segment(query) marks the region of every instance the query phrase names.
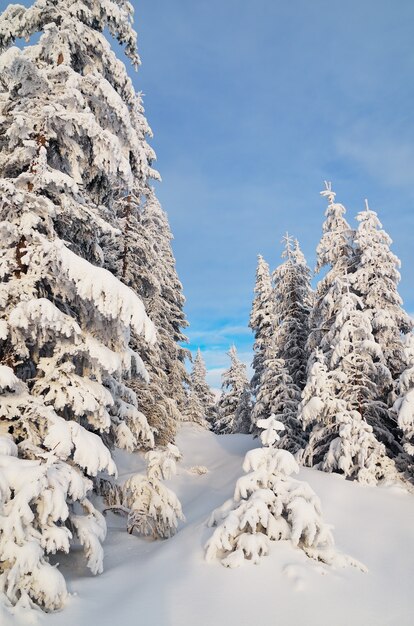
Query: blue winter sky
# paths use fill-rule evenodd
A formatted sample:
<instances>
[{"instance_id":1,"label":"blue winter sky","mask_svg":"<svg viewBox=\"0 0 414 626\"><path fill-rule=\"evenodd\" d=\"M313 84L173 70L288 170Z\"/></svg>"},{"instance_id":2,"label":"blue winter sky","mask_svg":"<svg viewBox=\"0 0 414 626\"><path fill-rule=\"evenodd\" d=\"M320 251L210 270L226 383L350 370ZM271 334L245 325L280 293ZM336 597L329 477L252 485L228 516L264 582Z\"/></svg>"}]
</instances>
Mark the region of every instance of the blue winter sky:
<instances>
[{"instance_id":1,"label":"blue winter sky","mask_svg":"<svg viewBox=\"0 0 414 626\"><path fill-rule=\"evenodd\" d=\"M252 338L247 325L253 290L257 253L263 254L273 268L280 260L281 238L286 230L297 236L312 268L326 202L318 196L325 179L332 180L338 199L347 207L349 220L363 207L366 196L395 242L393 249L403 261L401 291L408 311L414 311L413 267L414 187L414 3L410 0L311 0L208 0L142 0L134 2L142 63L135 85L144 92L147 116L154 131L154 144L163 181L158 194L169 216L175 238L174 249L187 300L186 312L191 325L188 333L192 350L201 347L208 365L210 382L218 387L220 373L226 365L226 350L233 341L245 361L250 362Z\"/></svg>"},{"instance_id":2,"label":"blue winter sky","mask_svg":"<svg viewBox=\"0 0 414 626\"><path fill-rule=\"evenodd\" d=\"M326 204L319 196L324 180L332 180L338 199L347 207L349 220L363 207L366 196L394 241L394 250L403 262L401 290L407 310L414 312L412 231L414 226L414 3L410 0L289 0L133 0L142 66L133 78L136 88L142 91L163 181L157 192L172 225L177 266L187 299L186 312L191 325L188 331L191 349L202 348L209 371L209 383L218 388L222 371L227 365L226 350L234 342L246 364L251 360L252 337L247 325L253 292L257 253L262 253L273 269L280 261L282 235L287 231L297 237L312 268Z\"/></svg>"},{"instance_id":3,"label":"blue winter sky","mask_svg":"<svg viewBox=\"0 0 414 626\"><path fill-rule=\"evenodd\" d=\"M154 131L154 143L163 180L158 195L168 213L175 237L174 249L187 300L190 348L201 347L208 365L210 383L219 387L219 376L226 363L226 350L233 341L245 362L250 362L252 338L247 326L252 297L257 253L263 254L273 268L280 261L281 237L286 230L297 236L312 268L326 202L318 196L325 179L332 180L338 199L347 206L349 219L362 209L366 196L394 240L394 250L403 261L401 290L407 309L414 311L412 230L414 226L414 46L414 3L410 0L326 0L254 0L177 0L142 0L134 2L142 63L135 85L144 92L147 116Z\"/></svg>"}]
</instances>

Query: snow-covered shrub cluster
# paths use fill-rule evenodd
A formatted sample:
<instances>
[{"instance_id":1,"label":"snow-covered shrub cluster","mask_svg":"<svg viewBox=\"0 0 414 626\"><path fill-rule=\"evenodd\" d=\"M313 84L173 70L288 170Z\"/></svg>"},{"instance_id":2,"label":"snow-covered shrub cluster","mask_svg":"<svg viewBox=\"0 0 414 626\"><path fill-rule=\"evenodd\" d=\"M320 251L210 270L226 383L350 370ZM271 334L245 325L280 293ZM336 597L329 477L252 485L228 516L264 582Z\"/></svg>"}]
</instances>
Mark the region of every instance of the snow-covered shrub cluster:
<instances>
[{"instance_id":1,"label":"snow-covered shrub cluster","mask_svg":"<svg viewBox=\"0 0 414 626\"><path fill-rule=\"evenodd\" d=\"M273 416L259 420L258 427L263 430L261 436L264 447L252 450L246 454L243 467L246 474L237 481L233 499L227 502L213 513L209 521L209 526L217 526L206 546L206 561L220 560L225 567L239 567L246 559L258 564L261 556L268 555L271 541L288 540L294 545L302 549L310 557L329 564L342 565L349 563L358 564L347 557L336 552L330 527L323 521L320 501L309 485L292 477L300 468L291 453L273 446L279 438L279 432L284 430L284 425Z\"/></svg>"}]
</instances>

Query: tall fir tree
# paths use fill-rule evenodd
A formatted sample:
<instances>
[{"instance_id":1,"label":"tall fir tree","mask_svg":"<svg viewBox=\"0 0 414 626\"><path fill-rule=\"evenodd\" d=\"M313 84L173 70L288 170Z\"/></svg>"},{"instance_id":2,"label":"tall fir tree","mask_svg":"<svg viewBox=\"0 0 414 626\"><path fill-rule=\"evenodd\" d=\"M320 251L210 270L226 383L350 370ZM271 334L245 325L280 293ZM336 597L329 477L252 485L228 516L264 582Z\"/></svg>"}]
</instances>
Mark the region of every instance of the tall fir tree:
<instances>
[{"instance_id":1,"label":"tall fir tree","mask_svg":"<svg viewBox=\"0 0 414 626\"><path fill-rule=\"evenodd\" d=\"M412 330L412 321L402 307L402 301L398 291L400 260L390 251L391 239L384 230L375 212L370 210L366 200L366 208L356 216L359 223L355 239L355 258L354 271L350 277L353 289L362 299L366 313L369 317L375 342L389 373L388 377L383 377L377 387L377 403L365 412L365 417L372 426L378 439L384 443L390 456L396 459L398 467L403 470L408 470L411 463L401 446L399 425L391 409L396 397L399 377L405 367L403 335Z\"/></svg>"},{"instance_id":2,"label":"tall fir tree","mask_svg":"<svg viewBox=\"0 0 414 626\"><path fill-rule=\"evenodd\" d=\"M312 397L312 392L314 385L312 377L312 368L318 368L316 361L320 360L319 355L323 356L324 367L328 367L332 352L329 335L334 320L333 313L337 304L337 284L347 276L352 268L353 256L353 241L354 233L345 218L346 209L343 205L335 201L336 195L330 182L325 182L325 188L320 195L328 200L328 204L325 214L325 220L322 227L322 237L317 247L317 261L315 273L325 270L325 274L318 283L314 294L313 305L309 315L309 334L306 348L309 355L306 384L302 392L302 402L299 407L298 418L302 425L303 429L319 430L319 426L325 421L323 414L314 414L311 421L303 412L304 402L308 402ZM317 456L312 452L315 438L311 432L306 435L309 441L302 458L303 462L312 465Z\"/></svg>"},{"instance_id":3,"label":"tall fir tree","mask_svg":"<svg viewBox=\"0 0 414 626\"><path fill-rule=\"evenodd\" d=\"M138 187L135 193L121 199L117 206L118 221L120 228L119 235L106 244L111 251L110 269L116 274L141 297L150 316L156 327L158 340L156 345L150 345L140 337L133 337L133 343L139 351L150 374L149 384L140 377L134 377L131 383L138 397L139 403L156 433L155 437L157 445L163 446L174 441L177 425L182 418L185 404L184 385L189 382L184 363L187 351L179 344L187 339L181 330L188 325L183 312L184 299L175 266L171 243L172 236L167 217L159 203L152 188L147 187L140 194Z\"/></svg>"},{"instance_id":4,"label":"tall fir tree","mask_svg":"<svg viewBox=\"0 0 414 626\"><path fill-rule=\"evenodd\" d=\"M402 300L398 292L400 261L390 249L392 241L388 234L382 229L382 225L374 211L370 210L366 200L366 209L357 214L359 225L356 233L355 242L356 253L355 268L352 277L352 285L358 295L360 295L370 316L375 339L380 346L393 379L396 380L404 368L404 353L402 336L412 330L412 321L402 307Z\"/></svg>"},{"instance_id":5,"label":"tall fir tree","mask_svg":"<svg viewBox=\"0 0 414 626\"><path fill-rule=\"evenodd\" d=\"M313 295L310 283L310 272L303 254L300 249L298 241L287 234L283 239L285 247L282 256L285 260L273 273L275 312L275 318L274 341L278 358L283 359L285 367L294 384L301 390L305 385L308 354L306 345L309 333L309 317L313 301Z\"/></svg>"},{"instance_id":6,"label":"tall fir tree","mask_svg":"<svg viewBox=\"0 0 414 626\"><path fill-rule=\"evenodd\" d=\"M217 410L215 398L206 380L207 371L203 357L199 348L193 361L193 367L190 378L191 384L190 383L189 396L186 411L187 419L201 423L207 420L207 424L213 428Z\"/></svg>"},{"instance_id":7,"label":"tall fir tree","mask_svg":"<svg viewBox=\"0 0 414 626\"><path fill-rule=\"evenodd\" d=\"M144 415L139 411L136 395L124 382L125 373L135 371L145 379L149 378L141 359L129 346L130 328L152 345L156 332L136 294L104 268L101 244L106 234L115 233L113 221L114 201L132 188L135 179L151 174L150 152L138 132L139 103L123 65L116 58L103 34L104 28L123 45L133 64L139 64L135 33L131 25L131 5L123 0L109 0L103 4L92 0L38 0L30 8L12 4L0 18L1 75L0 96L0 201L2 250L0 303L1 323L1 425L6 479L0 531L1 590L12 603L26 600L52 610L62 605L66 594L63 578L48 562L48 554L68 550L75 534L83 545L90 568L95 574L103 569L101 541L105 535L105 522L88 498L93 478L100 472L115 473L115 467L103 440L128 448L153 447L153 434ZM22 50L10 46L16 38L29 38L40 31L39 42ZM21 472L27 474L27 488L15 477ZM25 516L24 507L33 513Z\"/></svg>"},{"instance_id":8,"label":"tall fir tree","mask_svg":"<svg viewBox=\"0 0 414 626\"><path fill-rule=\"evenodd\" d=\"M264 343L264 354L260 359L261 370L256 389L256 400L252 413L252 421L255 426L258 420L266 419L273 413L286 428L282 437L278 439L278 444L295 453L305 443L301 425L297 419L297 411L300 400L300 393L304 386L307 361L307 347L309 315L312 302L312 293L310 285L310 272L297 241L287 234L283 239L284 249L281 257L286 260L273 272L273 288L271 294L265 300L266 305L271 307L271 318L272 324L266 327L266 339Z\"/></svg>"},{"instance_id":9,"label":"tall fir tree","mask_svg":"<svg viewBox=\"0 0 414 626\"><path fill-rule=\"evenodd\" d=\"M315 291L314 302L309 319L310 333L308 343L309 353L316 348L321 348L324 353L329 353L330 347L326 339L326 334L332 322L328 310L335 295L335 281L337 277L343 277L350 274L354 258L353 245L354 232L345 218L346 209L342 204L335 202L335 192L333 192L331 183L326 182L325 187L320 196L328 198L328 206L325 213L326 218L323 224L323 234L317 249L317 257L316 272L320 273L324 269L326 273L319 282Z\"/></svg>"},{"instance_id":10,"label":"tall fir tree","mask_svg":"<svg viewBox=\"0 0 414 626\"><path fill-rule=\"evenodd\" d=\"M218 411L214 429L219 434L227 434L237 432L236 428L242 424L246 424L250 419L250 415L245 414L241 410L243 406L243 411L249 411L249 404L246 400L246 394L250 392L246 369L246 366L239 360L235 346L232 346L228 352L231 362L230 367L222 374L222 393L218 403Z\"/></svg>"},{"instance_id":11,"label":"tall fir tree","mask_svg":"<svg viewBox=\"0 0 414 626\"><path fill-rule=\"evenodd\" d=\"M278 352L274 334L266 349L262 373L255 403L252 410L252 423L257 427L257 431L261 436L261 430L258 424L273 415L283 424L285 430L282 435L275 440L275 444L293 453L297 452L305 443L302 427L297 418L297 412L301 397L300 390L294 382L288 371L284 360L277 356Z\"/></svg>"},{"instance_id":12,"label":"tall fir tree","mask_svg":"<svg viewBox=\"0 0 414 626\"><path fill-rule=\"evenodd\" d=\"M185 366L185 360L189 355L188 350L179 344L188 342L183 330L189 326L184 313L185 298L183 294L183 286L178 277L175 260L171 244L173 238L167 217L155 195L154 189L148 191L141 216L141 222L144 228L148 230L149 235L154 243L154 248L158 256L157 275L160 286L160 297L163 304L148 302L148 312L159 330L163 364L163 369L167 375L169 396L173 398L180 413L184 411L186 399L185 386L189 381Z\"/></svg>"},{"instance_id":13,"label":"tall fir tree","mask_svg":"<svg viewBox=\"0 0 414 626\"><path fill-rule=\"evenodd\" d=\"M251 382L251 390L254 398L257 396L260 380L264 367L265 352L272 336L275 323L275 316L274 297L272 283L269 266L260 254L256 272L256 282L254 290L254 299L250 316L249 325L254 334L254 339L253 376Z\"/></svg>"}]
</instances>

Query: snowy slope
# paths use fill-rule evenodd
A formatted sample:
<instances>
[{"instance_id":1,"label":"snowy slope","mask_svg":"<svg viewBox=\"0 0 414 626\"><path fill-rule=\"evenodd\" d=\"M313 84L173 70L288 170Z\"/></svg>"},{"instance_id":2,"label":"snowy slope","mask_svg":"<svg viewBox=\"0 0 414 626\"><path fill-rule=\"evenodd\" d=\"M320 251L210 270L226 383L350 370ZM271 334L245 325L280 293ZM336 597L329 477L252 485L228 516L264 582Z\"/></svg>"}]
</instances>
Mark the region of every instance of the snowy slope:
<instances>
[{"instance_id":1,"label":"snowy slope","mask_svg":"<svg viewBox=\"0 0 414 626\"><path fill-rule=\"evenodd\" d=\"M365 574L355 569L334 570L310 560L287 542L273 543L270 556L263 558L259 567L248 563L239 569L229 570L218 564L207 564L203 558L203 547L212 530L205 526L210 511L232 495L236 479L242 474L241 466L245 452L258 443L245 435L216 436L194 425L184 425L179 435L178 444L184 455L177 477L171 482L182 502L187 519L175 537L166 541L153 542L128 535L122 528L123 520L111 514L108 518L109 531L105 546L105 573L97 578L86 573L82 553L59 559L72 595L64 611L51 615L40 615L35 622L41 626L73 626L126 624L149 626L276 626L316 625L321 626L408 626L414 623L412 584L414 573L414 497L396 488L364 487L335 476L307 469L301 470L301 478L308 481L322 500L325 519L335 526L334 534L338 548L363 562L370 570ZM120 453L117 458L123 479L133 469L130 455ZM33 615L19 613L9 623L15 625L33 623ZM202 475L190 470L194 466L206 466L209 473ZM0 610L0 623L9 625ZM135 467L141 462L135 456Z\"/></svg>"}]
</instances>

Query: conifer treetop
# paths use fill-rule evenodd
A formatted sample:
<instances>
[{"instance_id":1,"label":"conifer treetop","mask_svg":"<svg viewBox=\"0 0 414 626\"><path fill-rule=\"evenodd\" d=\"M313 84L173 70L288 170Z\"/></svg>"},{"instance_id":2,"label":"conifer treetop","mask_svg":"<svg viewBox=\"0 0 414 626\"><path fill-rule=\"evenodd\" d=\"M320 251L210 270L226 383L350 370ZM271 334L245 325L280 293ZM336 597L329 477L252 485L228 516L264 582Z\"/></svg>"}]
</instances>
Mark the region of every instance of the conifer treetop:
<instances>
[{"instance_id":1,"label":"conifer treetop","mask_svg":"<svg viewBox=\"0 0 414 626\"><path fill-rule=\"evenodd\" d=\"M319 193L328 199L328 206L325 213L326 219L323 225L323 234L320 242L317 248L317 259L316 272L320 272L322 268L326 266L330 268L339 268L347 264L351 255L353 231L344 216L346 212L345 208L342 204L335 202L336 194L332 191L332 187L331 183L325 182L326 189Z\"/></svg>"}]
</instances>

